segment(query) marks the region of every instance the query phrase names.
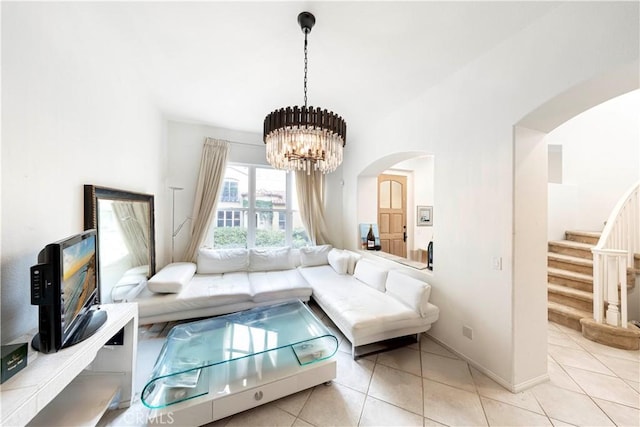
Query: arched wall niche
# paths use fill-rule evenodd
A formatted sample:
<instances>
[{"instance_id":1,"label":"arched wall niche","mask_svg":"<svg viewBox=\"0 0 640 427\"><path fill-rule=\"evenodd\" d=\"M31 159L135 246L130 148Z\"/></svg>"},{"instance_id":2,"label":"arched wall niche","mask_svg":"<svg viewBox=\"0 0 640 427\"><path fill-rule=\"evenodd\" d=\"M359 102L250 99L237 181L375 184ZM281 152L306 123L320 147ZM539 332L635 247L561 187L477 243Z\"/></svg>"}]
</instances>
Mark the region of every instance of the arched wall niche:
<instances>
[{"instance_id":1,"label":"arched wall niche","mask_svg":"<svg viewBox=\"0 0 640 427\"><path fill-rule=\"evenodd\" d=\"M374 161L362 169L357 178L357 216L359 224L377 223L377 197L378 175L385 173L407 176L407 259L417 260L419 256L417 248L426 248L427 244L433 237L433 227L416 227L416 205L428 205L433 206L434 196L433 190L434 164L434 155L425 151L394 152ZM378 251L371 254L380 254Z\"/></svg>"},{"instance_id":2,"label":"arched wall niche","mask_svg":"<svg viewBox=\"0 0 640 427\"><path fill-rule=\"evenodd\" d=\"M547 267L547 220L548 180L546 135L561 124L581 113L603 102L640 88L639 62L635 61L573 87L536 108L514 125L513 141L514 167L513 193L514 197L513 254L513 292L514 384L520 384L526 380L528 371L535 370L546 371L547 338L547 290L539 283L546 283Z\"/></svg>"}]
</instances>

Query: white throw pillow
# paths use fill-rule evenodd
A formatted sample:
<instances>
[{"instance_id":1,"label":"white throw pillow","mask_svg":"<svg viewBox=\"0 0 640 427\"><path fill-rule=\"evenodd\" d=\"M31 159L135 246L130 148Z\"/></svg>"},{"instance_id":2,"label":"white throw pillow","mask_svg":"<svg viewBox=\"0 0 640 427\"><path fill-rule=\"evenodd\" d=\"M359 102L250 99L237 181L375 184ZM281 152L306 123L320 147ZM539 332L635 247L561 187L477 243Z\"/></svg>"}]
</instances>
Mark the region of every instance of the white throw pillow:
<instances>
[{"instance_id":1,"label":"white throw pillow","mask_svg":"<svg viewBox=\"0 0 640 427\"><path fill-rule=\"evenodd\" d=\"M200 274L215 274L239 271L246 271L249 265L249 252L247 249L239 248L237 249L200 249L197 258L197 272Z\"/></svg>"},{"instance_id":2,"label":"white throw pillow","mask_svg":"<svg viewBox=\"0 0 640 427\"><path fill-rule=\"evenodd\" d=\"M350 255L341 250L335 248L330 250L327 257L329 265L333 268L336 273L340 275L346 275L350 258Z\"/></svg>"},{"instance_id":3,"label":"white throw pillow","mask_svg":"<svg viewBox=\"0 0 640 427\"><path fill-rule=\"evenodd\" d=\"M301 267L307 267L324 265L328 265L328 255L332 248L332 245L319 245L317 246L312 246L304 247L300 248Z\"/></svg>"},{"instance_id":4,"label":"white throw pillow","mask_svg":"<svg viewBox=\"0 0 640 427\"><path fill-rule=\"evenodd\" d=\"M353 275L355 270L355 267L357 263L361 258L362 260L362 255L358 253L348 250L347 250L342 251L346 253L350 256L349 261L347 272L348 274Z\"/></svg>"},{"instance_id":5,"label":"white throw pillow","mask_svg":"<svg viewBox=\"0 0 640 427\"><path fill-rule=\"evenodd\" d=\"M353 276L357 279L369 286L382 292L385 292L385 283L387 276L387 271L368 259L361 259L357 264Z\"/></svg>"},{"instance_id":6,"label":"white throw pillow","mask_svg":"<svg viewBox=\"0 0 640 427\"><path fill-rule=\"evenodd\" d=\"M293 268L290 258L290 247L284 247L282 248L256 249L249 249L249 271L272 271L285 270Z\"/></svg>"},{"instance_id":7,"label":"white throw pillow","mask_svg":"<svg viewBox=\"0 0 640 427\"><path fill-rule=\"evenodd\" d=\"M189 283L196 271L196 265L189 262L180 262L178 263L173 263L166 266L150 279L147 281L147 286L150 291L157 293L178 293Z\"/></svg>"},{"instance_id":8,"label":"white throw pillow","mask_svg":"<svg viewBox=\"0 0 640 427\"><path fill-rule=\"evenodd\" d=\"M418 279L414 278L395 270L391 270L388 274L386 284L386 293L391 295L418 313L423 317L426 316L427 308L431 290L431 286L427 283Z\"/></svg>"}]
</instances>

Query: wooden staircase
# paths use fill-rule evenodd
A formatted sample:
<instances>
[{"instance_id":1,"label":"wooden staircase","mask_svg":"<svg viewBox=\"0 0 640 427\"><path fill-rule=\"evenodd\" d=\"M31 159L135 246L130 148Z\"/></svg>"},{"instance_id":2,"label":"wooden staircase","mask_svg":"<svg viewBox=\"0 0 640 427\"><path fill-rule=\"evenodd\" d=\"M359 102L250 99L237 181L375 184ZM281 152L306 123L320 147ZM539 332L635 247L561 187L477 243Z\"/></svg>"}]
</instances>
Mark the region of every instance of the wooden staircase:
<instances>
[{"instance_id":1,"label":"wooden staircase","mask_svg":"<svg viewBox=\"0 0 640 427\"><path fill-rule=\"evenodd\" d=\"M565 235L566 239L561 241L549 241L548 246L548 320L581 331L582 329L580 319L585 318L593 319L593 258L591 250L597 243L601 233L585 231L567 231ZM627 289L632 289L635 285L636 278L640 271L640 254L634 254L634 266L628 269L627 280Z\"/></svg>"},{"instance_id":2,"label":"wooden staircase","mask_svg":"<svg viewBox=\"0 0 640 427\"><path fill-rule=\"evenodd\" d=\"M566 231L564 241L549 241L548 246L548 319L553 322L581 331L580 319L586 317L593 318L593 259L591 250L597 243L600 236L600 232Z\"/></svg>"}]
</instances>

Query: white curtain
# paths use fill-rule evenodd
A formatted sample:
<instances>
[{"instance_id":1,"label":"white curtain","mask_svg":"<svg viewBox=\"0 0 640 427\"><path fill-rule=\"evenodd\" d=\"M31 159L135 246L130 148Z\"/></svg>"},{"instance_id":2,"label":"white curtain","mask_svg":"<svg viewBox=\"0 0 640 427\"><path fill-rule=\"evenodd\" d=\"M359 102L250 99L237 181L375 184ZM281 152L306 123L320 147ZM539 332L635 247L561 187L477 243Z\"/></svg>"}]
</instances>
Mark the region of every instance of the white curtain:
<instances>
[{"instance_id":1,"label":"white curtain","mask_svg":"<svg viewBox=\"0 0 640 427\"><path fill-rule=\"evenodd\" d=\"M309 174L305 171L296 171L296 188L301 218L307 232L312 242L317 245L326 244L330 243L328 237L326 224L324 214L324 174L318 171L313 171Z\"/></svg>"},{"instance_id":2,"label":"white curtain","mask_svg":"<svg viewBox=\"0 0 640 427\"><path fill-rule=\"evenodd\" d=\"M183 261L188 261L195 262L197 253L205 238L213 217L223 184L227 158L229 151L229 143L225 141L207 138L204 144L192 216L191 239L183 256Z\"/></svg>"},{"instance_id":3,"label":"white curtain","mask_svg":"<svg viewBox=\"0 0 640 427\"><path fill-rule=\"evenodd\" d=\"M128 202L116 200L112 202L112 207L118 224L122 232L123 240L132 258L132 267L148 265L150 256L148 242L149 242L150 218L149 210L146 203L138 202Z\"/></svg>"}]
</instances>

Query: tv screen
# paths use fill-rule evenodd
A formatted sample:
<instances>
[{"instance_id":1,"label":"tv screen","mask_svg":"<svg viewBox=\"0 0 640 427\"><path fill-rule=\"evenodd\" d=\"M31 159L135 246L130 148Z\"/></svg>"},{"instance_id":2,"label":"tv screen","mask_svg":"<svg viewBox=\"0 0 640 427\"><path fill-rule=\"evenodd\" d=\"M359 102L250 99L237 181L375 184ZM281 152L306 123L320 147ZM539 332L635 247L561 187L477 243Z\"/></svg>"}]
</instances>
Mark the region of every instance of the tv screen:
<instances>
[{"instance_id":1,"label":"tv screen","mask_svg":"<svg viewBox=\"0 0 640 427\"><path fill-rule=\"evenodd\" d=\"M67 239L60 243L62 251L62 299L63 333L68 333L80 313L94 304L97 292L96 253L96 236L92 233L87 235L82 235Z\"/></svg>"},{"instance_id":2,"label":"tv screen","mask_svg":"<svg viewBox=\"0 0 640 427\"><path fill-rule=\"evenodd\" d=\"M32 342L34 348L42 352L49 353L80 342L94 334L106 320L106 312L99 310L99 281L97 265L98 248L96 230L89 230L47 245L38 255L38 264L31 268L31 290L32 304L39 306L39 332Z\"/></svg>"}]
</instances>

